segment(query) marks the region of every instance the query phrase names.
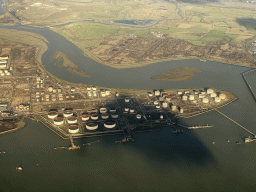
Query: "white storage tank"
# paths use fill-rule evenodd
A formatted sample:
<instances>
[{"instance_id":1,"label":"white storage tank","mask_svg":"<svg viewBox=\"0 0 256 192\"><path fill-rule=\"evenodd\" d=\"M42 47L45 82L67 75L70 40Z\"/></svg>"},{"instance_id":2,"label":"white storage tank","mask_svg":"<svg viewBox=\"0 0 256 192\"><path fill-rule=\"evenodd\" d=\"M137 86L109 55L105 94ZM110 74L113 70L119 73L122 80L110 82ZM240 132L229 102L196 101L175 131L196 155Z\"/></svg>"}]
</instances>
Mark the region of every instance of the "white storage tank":
<instances>
[{"instance_id":1,"label":"white storage tank","mask_svg":"<svg viewBox=\"0 0 256 192\"><path fill-rule=\"evenodd\" d=\"M183 101L185 101L189 98L185 95L183 95L182 98Z\"/></svg>"},{"instance_id":2,"label":"white storage tank","mask_svg":"<svg viewBox=\"0 0 256 192\"><path fill-rule=\"evenodd\" d=\"M214 92L214 90L212 89L207 89L207 94L215 93Z\"/></svg>"},{"instance_id":3,"label":"white storage tank","mask_svg":"<svg viewBox=\"0 0 256 192\"><path fill-rule=\"evenodd\" d=\"M204 103L208 103L209 101L209 99L207 98L202 98L202 102Z\"/></svg>"},{"instance_id":4,"label":"white storage tank","mask_svg":"<svg viewBox=\"0 0 256 192\"><path fill-rule=\"evenodd\" d=\"M171 97L170 96L166 96L166 101L169 102L171 101Z\"/></svg>"},{"instance_id":5,"label":"white storage tank","mask_svg":"<svg viewBox=\"0 0 256 192\"><path fill-rule=\"evenodd\" d=\"M129 108L125 108L124 110L125 112L129 112Z\"/></svg>"},{"instance_id":6,"label":"white storage tank","mask_svg":"<svg viewBox=\"0 0 256 192\"><path fill-rule=\"evenodd\" d=\"M160 105L156 105L156 109L160 109Z\"/></svg>"},{"instance_id":7,"label":"white storage tank","mask_svg":"<svg viewBox=\"0 0 256 192\"><path fill-rule=\"evenodd\" d=\"M108 96L110 95L110 91L107 90L106 93L107 97Z\"/></svg>"},{"instance_id":8,"label":"white storage tank","mask_svg":"<svg viewBox=\"0 0 256 192\"><path fill-rule=\"evenodd\" d=\"M54 92L52 93L56 93L56 89L51 90Z\"/></svg>"},{"instance_id":9,"label":"white storage tank","mask_svg":"<svg viewBox=\"0 0 256 192\"><path fill-rule=\"evenodd\" d=\"M82 121L86 121L89 120L89 114L87 113L83 113L82 116Z\"/></svg>"},{"instance_id":10,"label":"white storage tank","mask_svg":"<svg viewBox=\"0 0 256 192\"><path fill-rule=\"evenodd\" d=\"M161 121L164 117L163 115L160 115L160 116Z\"/></svg>"},{"instance_id":11,"label":"white storage tank","mask_svg":"<svg viewBox=\"0 0 256 192\"><path fill-rule=\"evenodd\" d=\"M226 100L226 95L222 93L219 95L220 99L224 100L225 98Z\"/></svg>"},{"instance_id":12,"label":"white storage tank","mask_svg":"<svg viewBox=\"0 0 256 192\"><path fill-rule=\"evenodd\" d=\"M103 113L101 117L103 118L101 119L108 119L109 118L109 114L107 113Z\"/></svg>"},{"instance_id":13,"label":"white storage tank","mask_svg":"<svg viewBox=\"0 0 256 192\"><path fill-rule=\"evenodd\" d=\"M189 100L192 100L190 101L194 100L194 95L189 95Z\"/></svg>"},{"instance_id":14,"label":"white storage tank","mask_svg":"<svg viewBox=\"0 0 256 192\"><path fill-rule=\"evenodd\" d=\"M58 88L58 93L62 92L61 91L61 88Z\"/></svg>"},{"instance_id":15,"label":"white storage tank","mask_svg":"<svg viewBox=\"0 0 256 192\"><path fill-rule=\"evenodd\" d=\"M69 116L67 120L68 124L73 124L77 123L77 117L75 116L70 116L70 118Z\"/></svg>"},{"instance_id":16,"label":"white storage tank","mask_svg":"<svg viewBox=\"0 0 256 192\"><path fill-rule=\"evenodd\" d=\"M118 93L116 93L116 97L119 97L120 94Z\"/></svg>"},{"instance_id":17,"label":"white storage tank","mask_svg":"<svg viewBox=\"0 0 256 192\"><path fill-rule=\"evenodd\" d=\"M158 90L155 91L155 96L159 96L160 95L160 91Z\"/></svg>"},{"instance_id":18,"label":"white storage tank","mask_svg":"<svg viewBox=\"0 0 256 192\"><path fill-rule=\"evenodd\" d=\"M134 113L134 109L131 108L130 111L130 113Z\"/></svg>"},{"instance_id":19,"label":"white storage tank","mask_svg":"<svg viewBox=\"0 0 256 192\"><path fill-rule=\"evenodd\" d=\"M53 91L53 87L51 86L49 86L48 91L51 92Z\"/></svg>"},{"instance_id":20,"label":"white storage tank","mask_svg":"<svg viewBox=\"0 0 256 192\"><path fill-rule=\"evenodd\" d=\"M103 107L101 108L100 109L100 113L106 113L107 112L107 108Z\"/></svg>"},{"instance_id":21,"label":"white storage tank","mask_svg":"<svg viewBox=\"0 0 256 192\"><path fill-rule=\"evenodd\" d=\"M184 112L182 108L180 108L180 113L183 113Z\"/></svg>"},{"instance_id":22,"label":"white storage tank","mask_svg":"<svg viewBox=\"0 0 256 192\"><path fill-rule=\"evenodd\" d=\"M183 93L188 94L189 94L189 91L186 91Z\"/></svg>"},{"instance_id":23,"label":"white storage tank","mask_svg":"<svg viewBox=\"0 0 256 192\"><path fill-rule=\"evenodd\" d=\"M158 105L158 101L154 101L154 105Z\"/></svg>"},{"instance_id":24,"label":"white storage tank","mask_svg":"<svg viewBox=\"0 0 256 192\"><path fill-rule=\"evenodd\" d=\"M90 98L92 95L92 93L90 91L87 93Z\"/></svg>"},{"instance_id":25,"label":"white storage tank","mask_svg":"<svg viewBox=\"0 0 256 192\"><path fill-rule=\"evenodd\" d=\"M110 116L114 119L118 118L118 114L115 113Z\"/></svg>"},{"instance_id":26,"label":"white storage tank","mask_svg":"<svg viewBox=\"0 0 256 192\"><path fill-rule=\"evenodd\" d=\"M91 119L94 120L98 120L98 114L96 113L92 113L91 115Z\"/></svg>"},{"instance_id":27,"label":"white storage tank","mask_svg":"<svg viewBox=\"0 0 256 192\"><path fill-rule=\"evenodd\" d=\"M199 98L204 98L206 96L203 94L199 94Z\"/></svg>"},{"instance_id":28,"label":"white storage tank","mask_svg":"<svg viewBox=\"0 0 256 192\"><path fill-rule=\"evenodd\" d=\"M87 91L91 91L91 87L89 85L87 88Z\"/></svg>"},{"instance_id":29,"label":"white storage tank","mask_svg":"<svg viewBox=\"0 0 256 192\"><path fill-rule=\"evenodd\" d=\"M93 86L92 89L94 91L98 90L97 89L96 86Z\"/></svg>"},{"instance_id":30,"label":"white storage tank","mask_svg":"<svg viewBox=\"0 0 256 192\"><path fill-rule=\"evenodd\" d=\"M98 124L96 123L90 123L86 124L86 129L91 130L96 130L98 128Z\"/></svg>"},{"instance_id":31,"label":"white storage tank","mask_svg":"<svg viewBox=\"0 0 256 192\"><path fill-rule=\"evenodd\" d=\"M172 111L173 111L177 110L177 106L173 105L172 105L171 109L172 107Z\"/></svg>"},{"instance_id":32,"label":"white storage tank","mask_svg":"<svg viewBox=\"0 0 256 192\"><path fill-rule=\"evenodd\" d=\"M79 128L78 124L73 124L69 126L69 133L74 134L75 134L79 132Z\"/></svg>"},{"instance_id":33,"label":"white storage tank","mask_svg":"<svg viewBox=\"0 0 256 192\"><path fill-rule=\"evenodd\" d=\"M128 103L129 102L129 98L125 98L125 102Z\"/></svg>"},{"instance_id":34,"label":"white storage tank","mask_svg":"<svg viewBox=\"0 0 256 192\"><path fill-rule=\"evenodd\" d=\"M63 125L64 121L62 117L61 116L57 116L59 117L54 118L54 124L58 126Z\"/></svg>"},{"instance_id":35,"label":"white storage tank","mask_svg":"<svg viewBox=\"0 0 256 192\"><path fill-rule=\"evenodd\" d=\"M148 95L150 97L154 96L153 95L153 93L149 92Z\"/></svg>"},{"instance_id":36,"label":"white storage tank","mask_svg":"<svg viewBox=\"0 0 256 192\"><path fill-rule=\"evenodd\" d=\"M141 119L141 115L139 114L137 114L136 117L137 119Z\"/></svg>"},{"instance_id":37,"label":"white storage tank","mask_svg":"<svg viewBox=\"0 0 256 192\"><path fill-rule=\"evenodd\" d=\"M162 105L163 108L167 108L168 106L169 105L165 102L163 102Z\"/></svg>"},{"instance_id":38,"label":"white storage tank","mask_svg":"<svg viewBox=\"0 0 256 192\"><path fill-rule=\"evenodd\" d=\"M48 114L48 118L51 119L53 119L57 117L58 115L57 111L50 111Z\"/></svg>"},{"instance_id":39,"label":"white storage tank","mask_svg":"<svg viewBox=\"0 0 256 192\"><path fill-rule=\"evenodd\" d=\"M97 97L97 92L95 91L93 91L93 96L96 97Z\"/></svg>"},{"instance_id":40,"label":"white storage tank","mask_svg":"<svg viewBox=\"0 0 256 192\"><path fill-rule=\"evenodd\" d=\"M109 112L114 113L116 112L116 108L109 108Z\"/></svg>"},{"instance_id":41,"label":"white storage tank","mask_svg":"<svg viewBox=\"0 0 256 192\"><path fill-rule=\"evenodd\" d=\"M73 114L72 110L66 109L64 112L64 117L68 118L69 117L73 116Z\"/></svg>"},{"instance_id":42,"label":"white storage tank","mask_svg":"<svg viewBox=\"0 0 256 192\"><path fill-rule=\"evenodd\" d=\"M214 100L215 98L215 102L219 103L221 101L220 97L215 97Z\"/></svg>"},{"instance_id":43,"label":"white storage tank","mask_svg":"<svg viewBox=\"0 0 256 192\"><path fill-rule=\"evenodd\" d=\"M116 125L115 121L108 120L108 122L107 120L104 124L104 127L108 129L112 129L116 127Z\"/></svg>"},{"instance_id":44,"label":"white storage tank","mask_svg":"<svg viewBox=\"0 0 256 192\"><path fill-rule=\"evenodd\" d=\"M178 95L182 95L182 92L180 91L178 91Z\"/></svg>"},{"instance_id":45,"label":"white storage tank","mask_svg":"<svg viewBox=\"0 0 256 192\"><path fill-rule=\"evenodd\" d=\"M210 97L214 97L213 98L217 96L217 94L215 93L210 93Z\"/></svg>"}]
</instances>

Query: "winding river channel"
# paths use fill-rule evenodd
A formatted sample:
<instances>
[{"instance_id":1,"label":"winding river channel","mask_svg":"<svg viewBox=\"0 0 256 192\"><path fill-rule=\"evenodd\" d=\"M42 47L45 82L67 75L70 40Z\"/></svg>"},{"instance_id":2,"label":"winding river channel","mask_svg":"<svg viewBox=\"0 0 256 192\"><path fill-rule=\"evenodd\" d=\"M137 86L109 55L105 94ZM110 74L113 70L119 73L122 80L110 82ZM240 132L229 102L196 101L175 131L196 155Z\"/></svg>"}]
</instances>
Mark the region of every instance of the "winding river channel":
<instances>
[{"instance_id":1,"label":"winding river channel","mask_svg":"<svg viewBox=\"0 0 256 192\"><path fill-rule=\"evenodd\" d=\"M185 124L196 125L210 124L215 126L213 128L197 130L184 130L183 134L178 135L172 134L170 127L165 127L158 131L145 133L137 133L132 136L136 141L123 144L115 144L115 140L120 140L123 136L117 135L94 138L87 138L75 140L76 145L85 145L79 150L74 151L60 150L54 150L53 147L65 146L69 145L69 141L63 140L41 124L27 119L28 126L17 132L0 136L0 151L6 151L5 155L0 153L0 190L7 191L149 191L238 191L254 191L256 184L256 177L255 170L256 158L255 154L256 150L255 143L244 144L243 139L250 135L238 126L215 111L210 112L192 118L180 120ZM191 88L210 87L231 92L237 96L238 100L220 109L220 111L251 131L256 133L256 105L240 73L250 70L250 68L209 61L190 60L170 61L155 63L144 67L127 69L116 69L100 64L89 58L85 57L80 49L60 35L46 28L39 28L31 27L21 28L21 24L4 28L28 31L42 35L49 41L48 50L42 55L42 63L48 71L60 78L71 82L89 84L107 87L153 89ZM176 82L167 82L155 81L150 78L168 70L184 66L192 66L200 69L204 72L195 74L192 80ZM66 71L55 66L51 60L52 57L58 50L67 54L75 63L86 71L92 77L86 78L71 74ZM16 172L15 167L21 165L25 169L21 172ZM236 145L237 141L241 141L241 145ZM98 141L89 145L88 143Z\"/></svg>"}]
</instances>

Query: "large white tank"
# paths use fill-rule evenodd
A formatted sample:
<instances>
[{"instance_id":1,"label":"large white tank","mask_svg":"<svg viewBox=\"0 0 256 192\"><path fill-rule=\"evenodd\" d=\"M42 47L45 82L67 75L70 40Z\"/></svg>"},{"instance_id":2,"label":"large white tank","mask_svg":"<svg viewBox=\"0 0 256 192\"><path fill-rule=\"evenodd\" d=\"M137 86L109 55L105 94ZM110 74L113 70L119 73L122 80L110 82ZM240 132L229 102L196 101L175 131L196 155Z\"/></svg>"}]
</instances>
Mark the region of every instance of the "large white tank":
<instances>
[{"instance_id":1,"label":"large white tank","mask_svg":"<svg viewBox=\"0 0 256 192\"><path fill-rule=\"evenodd\" d=\"M83 113L82 116L82 121L86 121L89 120L89 114L87 113Z\"/></svg>"},{"instance_id":2,"label":"large white tank","mask_svg":"<svg viewBox=\"0 0 256 192\"><path fill-rule=\"evenodd\" d=\"M136 117L137 119L141 119L141 115L139 114L137 114Z\"/></svg>"},{"instance_id":3,"label":"large white tank","mask_svg":"<svg viewBox=\"0 0 256 192\"><path fill-rule=\"evenodd\" d=\"M180 113L183 113L184 112L182 108L180 108Z\"/></svg>"},{"instance_id":4,"label":"large white tank","mask_svg":"<svg viewBox=\"0 0 256 192\"><path fill-rule=\"evenodd\" d=\"M112 129L116 127L116 125L115 121L108 120L108 122L107 120L104 124L104 127L108 129Z\"/></svg>"},{"instance_id":5,"label":"large white tank","mask_svg":"<svg viewBox=\"0 0 256 192\"><path fill-rule=\"evenodd\" d=\"M79 128L78 124L73 124L69 126L69 133L74 134L75 134L79 132Z\"/></svg>"},{"instance_id":6,"label":"large white tank","mask_svg":"<svg viewBox=\"0 0 256 192\"><path fill-rule=\"evenodd\" d=\"M128 103L130 99L129 98L125 98L125 102Z\"/></svg>"},{"instance_id":7,"label":"large white tank","mask_svg":"<svg viewBox=\"0 0 256 192\"><path fill-rule=\"evenodd\" d=\"M91 113L91 119L94 120L98 120L98 114L97 113L93 113L92 115Z\"/></svg>"},{"instance_id":8,"label":"large white tank","mask_svg":"<svg viewBox=\"0 0 256 192\"><path fill-rule=\"evenodd\" d=\"M118 118L118 114L115 113L110 116L114 119Z\"/></svg>"},{"instance_id":9,"label":"large white tank","mask_svg":"<svg viewBox=\"0 0 256 192\"><path fill-rule=\"evenodd\" d=\"M185 101L189 98L185 95L183 95L182 98L183 101Z\"/></svg>"},{"instance_id":10,"label":"large white tank","mask_svg":"<svg viewBox=\"0 0 256 192\"><path fill-rule=\"evenodd\" d=\"M222 93L219 95L220 99L224 100L225 98L226 100L226 95Z\"/></svg>"},{"instance_id":11,"label":"large white tank","mask_svg":"<svg viewBox=\"0 0 256 192\"><path fill-rule=\"evenodd\" d=\"M70 118L69 116L67 120L68 124L73 124L77 123L77 117L75 116L70 116Z\"/></svg>"},{"instance_id":12,"label":"large white tank","mask_svg":"<svg viewBox=\"0 0 256 192\"><path fill-rule=\"evenodd\" d=\"M206 96L203 94L199 94L198 98L199 97L200 98L204 98Z\"/></svg>"},{"instance_id":13,"label":"large white tank","mask_svg":"<svg viewBox=\"0 0 256 192\"><path fill-rule=\"evenodd\" d=\"M104 113L101 115L102 119L108 119L109 118L109 114L108 113Z\"/></svg>"},{"instance_id":14,"label":"large white tank","mask_svg":"<svg viewBox=\"0 0 256 192\"><path fill-rule=\"evenodd\" d=\"M182 92L180 91L176 92L179 94L177 95L182 95Z\"/></svg>"},{"instance_id":15,"label":"large white tank","mask_svg":"<svg viewBox=\"0 0 256 192\"><path fill-rule=\"evenodd\" d=\"M190 101L194 100L194 95L189 95L189 100L192 100Z\"/></svg>"},{"instance_id":16,"label":"large white tank","mask_svg":"<svg viewBox=\"0 0 256 192\"><path fill-rule=\"evenodd\" d=\"M169 105L165 102L163 102L162 105L163 108L167 108L168 106Z\"/></svg>"},{"instance_id":17,"label":"large white tank","mask_svg":"<svg viewBox=\"0 0 256 192\"><path fill-rule=\"evenodd\" d=\"M172 111L173 111L177 110L177 106L173 105L172 105L171 109L172 107Z\"/></svg>"},{"instance_id":18,"label":"large white tank","mask_svg":"<svg viewBox=\"0 0 256 192\"><path fill-rule=\"evenodd\" d=\"M217 96L217 94L215 93L210 93L210 97L214 97L213 98Z\"/></svg>"},{"instance_id":19,"label":"large white tank","mask_svg":"<svg viewBox=\"0 0 256 192\"><path fill-rule=\"evenodd\" d=\"M66 117L67 118L72 116L73 114L72 110L65 110L64 113L64 117Z\"/></svg>"},{"instance_id":20,"label":"large white tank","mask_svg":"<svg viewBox=\"0 0 256 192\"><path fill-rule=\"evenodd\" d=\"M216 97L214 98L215 102L219 103L221 101L220 97Z\"/></svg>"},{"instance_id":21,"label":"large white tank","mask_svg":"<svg viewBox=\"0 0 256 192\"><path fill-rule=\"evenodd\" d=\"M109 112L114 113L116 112L116 108L109 108Z\"/></svg>"},{"instance_id":22,"label":"large white tank","mask_svg":"<svg viewBox=\"0 0 256 192\"><path fill-rule=\"evenodd\" d=\"M49 86L48 91L51 92L53 91L53 87L51 86Z\"/></svg>"},{"instance_id":23,"label":"large white tank","mask_svg":"<svg viewBox=\"0 0 256 192\"><path fill-rule=\"evenodd\" d=\"M209 99L207 98L202 98L202 102L204 103L208 103L209 101Z\"/></svg>"},{"instance_id":24,"label":"large white tank","mask_svg":"<svg viewBox=\"0 0 256 192\"><path fill-rule=\"evenodd\" d=\"M207 89L207 94L215 93L214 92L214 90L212 89Z\"/></svg>"},{"instance_id":25,"label":"large white tank","mask_svg":"<svg viewBox=\"0 0 256 192\"><path fill-rule=\"evenodd\" d=\"M158 101L154 101L154 105L158 105Z\"/></svg>"},{"instance_id":26,"label":"large white tank","mask_svg":"<svg viewBox=\"0 0 256 192\"><path fill-rule=\"evenodd\" d=\"M106 113L107 112L107 108L103 107L101 108L100 109L100 113Z\"/></svg>"},{"instance_id":27,"label":"large white tank","mask_svg":"<svg viewBox=\"0 0 256 192\"><path fill-rule=\"evenodd\" d=\"M169 102L171 101L171 97L170 96L166 96L166 101Z\"/></svg>"},{"instance_id":28,"label":"large white tank","mask_svg":"<svg viewBox=\"0 0 256 192\"><path fill-rule=\"evenodd\" d=\"M57 117L58 115L57 111L50 111L48 114L48 118L51 119L53 119Z\"/></svg>"},{"instance_id":29,"label":"large white tank","mask_svg":"<svg viewBox=\"0 0 256 192\"><path fill-rule=\"evenodd\" d=\"M130 110L130 113L134 113L135 111L132 107Z\"/></svg>"},{"instance_id":30,"label":"large white tank","mask_svg":"<svg viewBox=\"0 0 256 192\"><path fill-rule=\"evenodd\" d=\"M153 93L149 92L148 95L150 97L154 96L153 95Z\"/></svg>"},{"instance_id":31,"label":"large white tank","mask_svg":"<svg viewBox=\"0 0 256 192\"><path fill-rule=\"evenodd\" d=\"M62 117L58 117L54 118L54 124L59 126L62 125L63 125L64 121Z\"/></svg>"},{"instance_id":32,"label":"large white tank","mask_svg":"<svg viewBox=\"0 0 256 192\"><path fill-rule=\"evenodd\" d=\"M96 123L90 123L86 124L86 129L91 130L96 130L98 128L98 124Z\"/></svg>"},{"instance_id":33,"label":"large white tank","mask_svg":"<svg viewBox=\"0 0 256 192\"><path fill-rule=\"evenodd\" d=\"M160 95L160 91L158 90L155 91L155 96L159 96Z\"/></svg>"}]
</instances>

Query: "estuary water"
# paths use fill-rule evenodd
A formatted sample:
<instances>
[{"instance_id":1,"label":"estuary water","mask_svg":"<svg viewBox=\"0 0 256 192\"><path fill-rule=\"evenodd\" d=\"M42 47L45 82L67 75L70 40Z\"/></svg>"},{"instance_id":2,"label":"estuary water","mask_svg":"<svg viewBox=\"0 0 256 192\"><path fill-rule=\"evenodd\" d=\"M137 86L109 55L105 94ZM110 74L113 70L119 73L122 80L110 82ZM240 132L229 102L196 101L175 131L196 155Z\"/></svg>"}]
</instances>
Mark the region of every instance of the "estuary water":
<instances>
[{"instance_id":1,"label":"estuary water","mask_svg":"<svg viewBox=\"0 0 256 192\"><path fill-rule=\"evenodd\" d=\"M4 14L4 11L2 7L3 1L4 0L0 0L0 15Z\"/></svg>"},{"instance_id":2,"label":"estuary water","mask_svg":"<svg viewBox=\"0 0 256 192\"><path fill-rule=\"evenodd\" d=\"M79 145L85 144L80 150L70 151L63 149L54 151L55 147L70 145L68 140L63 140L41 124L27 119L28 126L17 132L0 136L0 151L6 151L5 155L0 153L0 190L7 191L149 191L233 191L254 191L256 184L256 177L255 170L256 158L255 154L256 150L255 143L244 144L243 139L251 135L226 118L215 111L211 112L188 119L181 119L183 124L192 125L214 125L214 128L195 130L184 130L183 134L173 136L171 127L164 127L156 132L138 133L133 134L134 142L122 144L115 144L116 140L122 139L122 135L78 139L74 142ZM41 58L45 68L53 74L65 80L78 83L92 84L107 87L157 89L212 87L231 92L237 96L238 100L229 105L224 107L219 110L256 134L255 122L256 105L240 74L251 69L249 68L208 61L203 63L197 60L168 61L132 69L115 69L100 64L83 56L82 52L74 45L63 37L46 28L22 27L18 25L7 28L29 31L43 35L49 42L48 49ZM168 70L183 66L193 66L201 69L203 73L197 73L190 81L172 82L155 81L150 78ZM67 54L76 64L84 69L92 77L86 78L74 75L53 65L51 58L58 50ZM20 172L16 171L15 166L23 165L24 170ZM236 144L238 140L240 145Z\"/></svg>"}]
</instances>

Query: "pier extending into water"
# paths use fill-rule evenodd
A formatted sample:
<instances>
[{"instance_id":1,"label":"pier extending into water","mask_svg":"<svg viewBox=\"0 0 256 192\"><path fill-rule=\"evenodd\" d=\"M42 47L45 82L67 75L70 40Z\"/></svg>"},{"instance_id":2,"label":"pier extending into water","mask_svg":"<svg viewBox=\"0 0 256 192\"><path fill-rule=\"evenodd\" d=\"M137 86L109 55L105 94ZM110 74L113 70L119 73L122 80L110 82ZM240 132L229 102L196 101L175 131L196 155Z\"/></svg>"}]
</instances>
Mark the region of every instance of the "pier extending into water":
<instances>
[{"instance_id":1,"label":"pier extending into water","mask_svg":"<svg viewBox=\"0 0 256 192\"><path fill-rule=\"evenodd\" d=\"M242 74L242 76L245 82L253 97L256 102L256 96L254 92L253 91L251 86L246 78L246 75L250 73L255 72L255 70L253 69L251 70L246 72Z\"/></svg>"},{"instance_id":2,"label":"pier extending into water","mask_svg":"<svg viewBox=\"0 0 256 192\"><path fill-rule=\"evenodd\" d=\"M215 109L216 111L222 115L236 124L248 132L254 136L255 136L255 134L241 125L232 119L221 112L219 110Z\"/></svg>"}]
</instances>

